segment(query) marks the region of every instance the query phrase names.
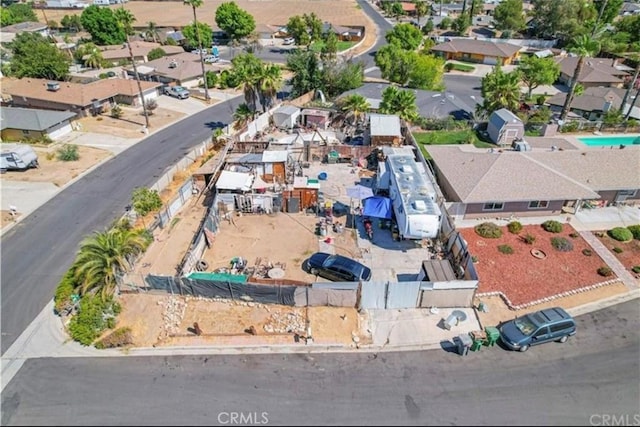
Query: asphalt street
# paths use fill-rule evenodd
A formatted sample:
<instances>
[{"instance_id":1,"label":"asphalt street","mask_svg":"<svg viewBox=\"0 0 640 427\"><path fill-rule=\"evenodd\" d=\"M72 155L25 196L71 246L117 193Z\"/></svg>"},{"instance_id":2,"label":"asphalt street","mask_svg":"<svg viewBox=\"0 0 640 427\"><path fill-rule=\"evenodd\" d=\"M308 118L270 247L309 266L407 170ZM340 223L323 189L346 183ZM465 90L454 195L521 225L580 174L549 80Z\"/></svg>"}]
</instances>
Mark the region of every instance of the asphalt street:
<instances>
[{"instance_id":1,"label":"asphalt street","mask_svg":"<svg viewBox=\"0 0 640 427\"><path fill-rule=\"evenodd\" d=\"M237 99L210 107L150 136L127 150L124 154L113 158L62 191L2 236L2 254L0 267L2 274L1 289L1 349L3 354L50 300L60 279L73 261L81 240L95 231L102 231L113 221L123 215L134 188L152 185L165 171L176 163L196 145L211 135L213 122L229 123L236 106L241 101Z\"/></svg>"},{"instance_id":2,"label":"asphalt street","mask_svg":"<svg viewBox=\"0 0 640 427\"><path fill-rule=\"evenodd\" d=\"M464 357L444 350L369 353L194 356L33 359L28 360L2 393L2 425L223 425L227 424L322 425L602 425L613 416L627 421L614 425L637 425L640 420L640 367L639 308L636 299L632 301L577 317L578 333L564 344L551 343L532 348L525 353L507 351L500 347L485 347Z\"/></svg>"}]
</instances>

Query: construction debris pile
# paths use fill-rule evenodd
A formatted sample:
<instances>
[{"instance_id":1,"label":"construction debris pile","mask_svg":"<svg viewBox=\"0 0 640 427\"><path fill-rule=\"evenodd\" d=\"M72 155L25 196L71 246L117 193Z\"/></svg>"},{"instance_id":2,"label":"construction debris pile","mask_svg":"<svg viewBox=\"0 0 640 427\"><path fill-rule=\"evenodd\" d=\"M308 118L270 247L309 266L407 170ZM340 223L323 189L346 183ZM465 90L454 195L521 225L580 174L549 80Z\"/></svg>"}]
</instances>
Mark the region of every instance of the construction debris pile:
<instances>
[{"instance_id":1,"label":"construction debris pile","mask_svg":"<svg viewBox=\"0 0 640 427\"><path fill-rule=\"evenodd\" d=\"M186 311L187 303L181 298L169 297L165 299L159 300L157 304L165 307L164 308L162 315L163 322L162 329L158 338L160 341L178 332L181 323Z\"/></svg>"}]
</instances>

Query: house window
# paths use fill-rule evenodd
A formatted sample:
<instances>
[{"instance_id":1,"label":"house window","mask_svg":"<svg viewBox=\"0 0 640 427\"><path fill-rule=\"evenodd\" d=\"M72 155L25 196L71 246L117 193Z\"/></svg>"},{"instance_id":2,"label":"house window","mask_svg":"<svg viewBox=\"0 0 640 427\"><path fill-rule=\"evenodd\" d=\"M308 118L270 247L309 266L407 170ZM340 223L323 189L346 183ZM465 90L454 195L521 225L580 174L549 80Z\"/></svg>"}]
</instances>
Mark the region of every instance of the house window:
<instances>
[{"instance_id":1,"label":"house window","mask_svg":"<svg viewBox=\"0 0 640 427\"><path fill-rule=\"evenodd\" d=\"M632 197L636 195L637 190L621 190L618 192L618 196L623 196Z\"/></svg>"},{"instance_id":2,"label":"house window","mask_svg":"<svg viewBox=\"0 0 640 427\"><path fill-rule=\"evenodd\" d=\"M529 209L544 209L548 207L548 201L530 201L529 204Z\"/></svg>"},{"instance_id":3,"label":"house window","mask_svg":"<svg viewBox=\"0 0 640 427\"><path fill-rule=\"evenodd\" d=\"M500 211L504 209L504 204L501 202L488 202L490 203L485 203L483 206L483 211Z\"/></svg>"},{"instance_id":4,"label":"house window","mask_svg":"<svg viewBox=\"0 0 640 427\"><path fill-rule=\"evenodd\" d=\"M28 130L22 130L22 134L25 135L30 135L30 131Z\"/></svg>"}]
</instances>

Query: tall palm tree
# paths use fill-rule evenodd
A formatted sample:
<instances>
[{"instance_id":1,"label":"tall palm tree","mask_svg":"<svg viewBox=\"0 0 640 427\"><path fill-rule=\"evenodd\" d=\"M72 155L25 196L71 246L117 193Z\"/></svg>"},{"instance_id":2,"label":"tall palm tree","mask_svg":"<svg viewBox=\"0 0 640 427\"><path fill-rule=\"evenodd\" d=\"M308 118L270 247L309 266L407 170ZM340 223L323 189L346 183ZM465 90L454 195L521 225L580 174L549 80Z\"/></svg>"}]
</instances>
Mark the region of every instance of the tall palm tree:
<instances>
[{"instance_id":1,"label":"tall palm tree","mask_svg":"<svg viewBox=\"0 0 640 427\"><path fill-rule=\"evenodd\" d=\"M147 23L147 27L144 33L144 37L148 42L149 39L156 43L159 39L159 34L156 22L150 21Z\"/></svg>"},{"instance_id":2,"label":"tall palm tree","mask_svg":"<svg viewBox=\"0 0 640 427\"><path fill-rule=\"evenodd\" d=\"M488 116L494 111L504 108L512 111L517 110L520 104L520 76L518 72L505 73L502 69L500 65L497 65L492 72L483 77L481 83L481 90L483 101L481 109L485 111Z\"/></svg>"},{"instance_id":3,"label":"tall palm tree","mask_svg":"<svg viewBox=\"0 0 640 427\"><path fill-rule=\"evenodd\" d=\"M585 59L598 53L600 49L600 43L588 35L583 35L575 38L572 46L569 51L578 55L578 61L571 80L568 93L566 97L565 102L560 115L560 120L565 120L568 113L575 94L575 89L582 71Z\"/></svg>"},{"instance_id":4,"label":"tall palm tree","mask_svg":"<svg viewBox=\"0 0 640 427\"><path fill-rule=\"evenodd\" d=\"M104 59L100 50L95 47L88 55L84 60L84 65L87 67L97 69L101 69Z\"/></svg>"},{"instance_id":5,"label":"tall palm tree","mask_svg":"<svg viewBox=\"0 0 640 427\"><path fill-rule=\"evenodd\" d=\"M96 293L106 300L114 294L119 276L131 270L136 256L142 253L148 247L150 240L143 234L144 230L127 230L119 228L114 228L104 232L97 232L92 236L85 238L81 244L75 264L75 278L79 283L79 294Z\"/></svg>"},{"instance_id":6,"label":"tall palm tree","mask_svg":"<svg viewBox=\"0 0 640 427\"><path fill-rule=\"evenodd\" d=\"M200 54L200 60L203 80L204 84L205 92L205 99L209 102L210 98L207 82L205 69L204 62L204 54L202 44L201 35L198 26L196 9L202 6L205 0L184 0L183 3L184 5L188 5L192 7L194 21L194 25L197 37L198 42L198 46Z\"/></svg>"},{"instance_id":7,"label":"tall palm tree","mask_svg":"<svg viewBox=\"0 0 640 427\"><path fill-rule=\"evenodd\" d=\"M417 19L418 25L421 25L420 20L421 17L426 16L428 15L429 7L426 1L427 0L414 0L413 2L415 5L415 12Z\"/></svg>"},{"instance_id":8,"label":"tall palm tree","mask_svg":"<svg viewBox=\"0 0 640 427\"><path fill-rule=\"evenodd\" d=\"M121 8L117 9L115 13L118 24L124 29L131 62L134 70L135 79L136 79L139 92L140 101L142 105L145 120L146 130L150 127L149 115L147 109L138 72L129 37L129 35L133 33L133 24L136 20L135 16L129 11L124 8L124 4L123 2Z\"/></svg>"},{"instance_id":9,"label":"tall palm tree","mask_svg":"<svg viewBox=\"0 0 640 427\"><path fill-rule=\"evenodd\" d=\"M407 90L400 90L395 86L389 86L382 92L382 101L380 105L380 112L387 114L394 114L408 122L413 122L418 117L418 113L416 101L416 95L414 92Z\"/></svg>"},{"instance_id":10,"label":"tall palm tree","mask_svg":"<svg viewBox=\"0 0 640 427\"><path fill-rule=\"evenodd\" d=\"M256 111L259 97L259 93L258 89L261 72L262 64L259 59L249 52L238 56L232 60L233 72L238 79L238 84L236 88L243 90L245 102L250 109L255 112Z\"/></svg>"},{"instance_id":11,"label":"tall palm tree","mask_svg":"<svg viewBox=\"0 0 640 427\"><path fill-rule=\"evenodd\" d=\"M271 107L279 89L281 88L283 83L282 70L277 64L264 64L260 70L257 89L259 94L261 104L264 112L265 112Z\"/></svg>"},{"instance_id":12,"label":"tall palm tree","mask_svg":"<svg viewBox=\"0 0 640 427\"><path fill-rule=\"evenodd\" d=\"M347 117L353 117L354 121L353 124L357 125L371 107L369 103L365 97L359 94L355 93L343 98L341 104L341 110L347 114Z\"/></svg>"}]
</instances>

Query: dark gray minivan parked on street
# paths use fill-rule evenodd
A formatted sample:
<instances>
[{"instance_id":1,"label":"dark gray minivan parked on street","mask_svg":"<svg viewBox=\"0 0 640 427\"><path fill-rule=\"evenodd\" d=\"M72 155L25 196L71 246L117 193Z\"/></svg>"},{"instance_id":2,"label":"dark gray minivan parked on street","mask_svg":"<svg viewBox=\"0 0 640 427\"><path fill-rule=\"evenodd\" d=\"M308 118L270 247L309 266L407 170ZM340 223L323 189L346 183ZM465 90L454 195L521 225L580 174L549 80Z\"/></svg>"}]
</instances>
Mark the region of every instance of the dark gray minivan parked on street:
<instances>
[{"instance_id":1,"label":"dark gray minivan parked on street","mask_svg":"<svg viewBox=\"0 0 640 427\"><path fill-rule=\"evenodd\" d=\"M559 307L555 307L524 315L509 321L502 323L499 329L501 340L506 346L513 350L526 351L530 346L552 341L566 342L567 338L576 333L576 324L573 318L563 309Z\"/></svg>"}]
</instances>

